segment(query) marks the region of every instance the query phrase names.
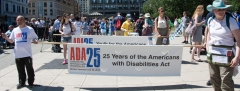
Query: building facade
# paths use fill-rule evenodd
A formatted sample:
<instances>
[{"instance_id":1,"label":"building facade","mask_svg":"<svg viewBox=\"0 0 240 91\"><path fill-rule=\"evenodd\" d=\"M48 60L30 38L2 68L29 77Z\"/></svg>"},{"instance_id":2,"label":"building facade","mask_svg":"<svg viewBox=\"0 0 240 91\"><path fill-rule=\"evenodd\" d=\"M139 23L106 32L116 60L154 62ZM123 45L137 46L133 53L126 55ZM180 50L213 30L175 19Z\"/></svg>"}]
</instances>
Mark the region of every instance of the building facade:
<instances>
[{"instance_id":1,"label":"building facade","mask_svg":"<svg viewBox=\"0 0 240 91\"><path fill-rule=\"evenodd\" d=\"M133 16L139 16L139 12L140 13L142 12L142 8L143 4L146 0L90 0L90 13L94 12L98 12L103 14L103 15L108 17L109 16L117 16L115 15L119 12L124 16L129 13L130 14Z\"/></svg>"},{"instance_id":2,"label":"building facade","mask_svg":"<svg viewBox=\"0 0 240 91\"><path fill-rule=\"evenodd\" d=\"M21 15L25 17L28 15L28 0L0 0L0 21L6 24L11 25L15 20L18 15Z\"/></svg>"},{"instance_id":3,"label":"building facade","mask_svg":"<svg viewBox=\"0 0 240 91\"><path fill-rule=\"evenodd\" d=\"M51 19L55 19L59 14L60 16L64 13L73 14L78 14L77 10L78 11L79 11L77 2L75 1L77 0L30 0L28 5L29 7L29 16L27 17L32 18L40 18L44 17Z\"/></svg>"},{"instance_id":4,"label":"building facade","mask_svg":"<svg viewBox=\"0 0 240 91\"><path fill-rule=\"evenodd\" d=\"M90 8L89 9L90 5L90 0L78 0L78 2L80 6L80 11L82 15L80 16L83 16L89 14L90 10L89 12Z\"/></svg>"}]
</instances>

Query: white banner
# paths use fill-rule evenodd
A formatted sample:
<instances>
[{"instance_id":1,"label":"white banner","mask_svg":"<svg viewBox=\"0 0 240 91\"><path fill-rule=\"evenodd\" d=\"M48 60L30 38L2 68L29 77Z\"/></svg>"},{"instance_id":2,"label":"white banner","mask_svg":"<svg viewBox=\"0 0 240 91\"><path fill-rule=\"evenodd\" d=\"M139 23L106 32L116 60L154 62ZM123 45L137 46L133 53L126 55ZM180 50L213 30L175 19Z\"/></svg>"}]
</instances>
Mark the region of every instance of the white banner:
<instances>
[{"instance_id":1,"label":"white banner","mask_svg":"<svg viewBox=\"0 0 240 91\"><path fill-rule=\"evenodd\" d=\"M124 36L90 36L86 35L82 36L83 35L79 36L73 35L72 38L72 42L74 43L78 43L93 44L105 44L110 45L108 44L113 45L148 45L148 37L146 36L126 36L128 37Z\"/></svg>"},{"instance_id":2,"label":"white banner","mask_svg":"<svg viewBox=\"0 0 240 91\"><path fill-rule=\"evenodd\" d=\"M73 44L68 44L68 69L69 73L76 74L99 75L123 76L180 76L181 68L182 56L183 46L133 46L125 45L127 46L111 45L95 45Z\"/></svg>"}]
</instances>

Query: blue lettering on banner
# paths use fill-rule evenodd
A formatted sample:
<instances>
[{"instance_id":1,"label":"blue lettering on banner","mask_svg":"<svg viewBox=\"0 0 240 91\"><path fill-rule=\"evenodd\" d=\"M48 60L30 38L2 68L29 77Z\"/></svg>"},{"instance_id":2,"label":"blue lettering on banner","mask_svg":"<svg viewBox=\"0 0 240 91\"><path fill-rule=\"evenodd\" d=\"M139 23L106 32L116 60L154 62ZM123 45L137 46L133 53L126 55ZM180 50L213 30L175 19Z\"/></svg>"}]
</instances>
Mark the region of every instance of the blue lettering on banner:
<instances>
[{"instance_id":1,"label":"blue lettering on banner","mask_svg":"<svg viewBox=\"0 0 240 91\"><path fill-rule=\"evenodd\" d=\"M74 38L73 41L73 43L80 43L93 44L93 38Z\"/></svg>"},{"instance_id":2,"label":"blue lettering on banner","mask_svg":"<svg viewBox=\"0 0 240 91\"><path fill-rule=\"evenodd\" d=\"M87 53L89 56L87 64L87 67L94 67L92 66L96 67L100 67L100 56L99 51L100 53L100 48L87 48ZM92 59L92 55L95 59L94 60L94 65L90 64Z\"/></svg>"}]
</instances>

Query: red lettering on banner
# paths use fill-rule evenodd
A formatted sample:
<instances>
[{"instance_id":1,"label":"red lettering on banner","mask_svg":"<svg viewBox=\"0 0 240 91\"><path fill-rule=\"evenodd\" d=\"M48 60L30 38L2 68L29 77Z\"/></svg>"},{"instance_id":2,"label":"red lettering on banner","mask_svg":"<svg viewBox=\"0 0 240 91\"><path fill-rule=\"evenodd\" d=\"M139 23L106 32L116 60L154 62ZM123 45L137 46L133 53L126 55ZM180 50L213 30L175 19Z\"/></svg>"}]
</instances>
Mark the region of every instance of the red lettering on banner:
<instances>
[{"instance_id":1,"label":"red lettering on banner","mask_svg":"<svg viewBox=\"0 0 240 91\"><path fill-rule=\"evenodd\" d=\"M76 60L80 60L80 48L78 46L76 49Z\"/></svg>"},{"instance_id":2,"label":"red lettering on banner","mask_svg":"<svg viewBox=\"0 0 240 91\"><path fill-rule=\"evenodd\" d=\"M75 58L74 53L75 55L74 51L74 47L71 47L70 58L70 60L75 60Z\"/></svg>"},{"instance_id":3,"label":"red lettering on banner","mask_svg":"<svg viewBox=\"0 0 240 91\"><path fill-rule=\"evenodd\" d=\"M84 43L84 38L74 38L74 41L72 42L77 43Z\"/></svg>"},{"instance_id":4,"label":"red lettering on banner","mask_svg":"<svg viewBox=\"0 0 240 91\"><path fill-rule=\"evenodd\" d=\"M70 58L70 60L82 61L86 61L86 51L84 47L80 48L81 47L71 47Z\"/></svg>"},{"instance_id":5,"label":"red lettering on banner","mask_svg":"<svg viewBox=\"0 0 240 91\"><path fill-rule=\"evenodd\" d=\"M85 48L82 48L82 56L81 60L87 61L86 60L86 52Z\"/></svg>"}]
</instances>

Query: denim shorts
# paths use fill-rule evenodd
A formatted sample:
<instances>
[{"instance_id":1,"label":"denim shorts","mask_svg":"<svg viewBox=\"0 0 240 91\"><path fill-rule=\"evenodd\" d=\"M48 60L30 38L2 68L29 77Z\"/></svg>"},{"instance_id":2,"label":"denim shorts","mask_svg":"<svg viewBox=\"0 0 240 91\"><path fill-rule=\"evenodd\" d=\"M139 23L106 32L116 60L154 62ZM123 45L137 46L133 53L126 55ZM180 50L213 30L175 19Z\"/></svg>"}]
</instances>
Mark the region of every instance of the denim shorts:
<instances>
[{"instance_id":1,"label":"denim shorts","mask_svg":"<svg viewBox=\"0 0 240 91\"><path fill-rule=\"evenodd\" d=\"M71 43L72 41L71 37L62 37L61 40L62 42Z\"/></svg>"}]
</instances>

